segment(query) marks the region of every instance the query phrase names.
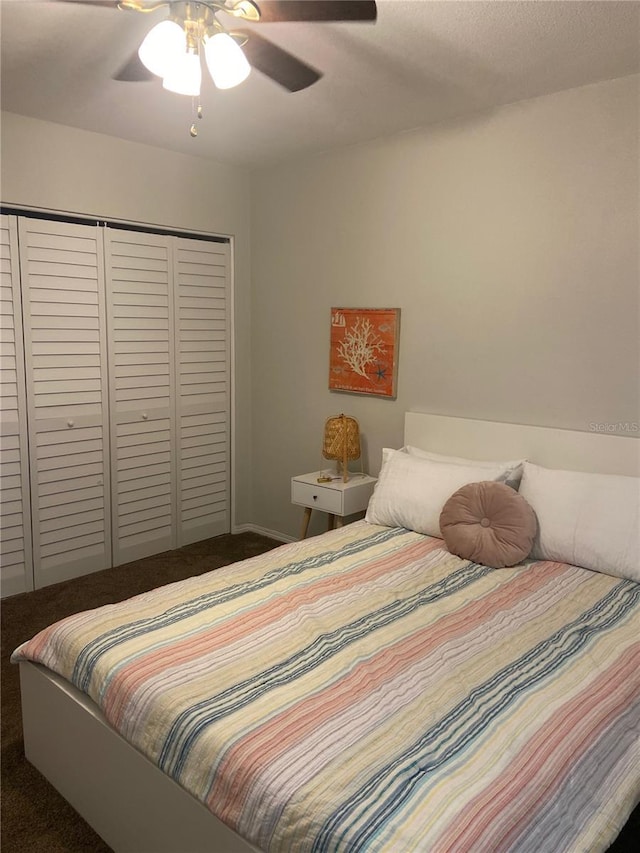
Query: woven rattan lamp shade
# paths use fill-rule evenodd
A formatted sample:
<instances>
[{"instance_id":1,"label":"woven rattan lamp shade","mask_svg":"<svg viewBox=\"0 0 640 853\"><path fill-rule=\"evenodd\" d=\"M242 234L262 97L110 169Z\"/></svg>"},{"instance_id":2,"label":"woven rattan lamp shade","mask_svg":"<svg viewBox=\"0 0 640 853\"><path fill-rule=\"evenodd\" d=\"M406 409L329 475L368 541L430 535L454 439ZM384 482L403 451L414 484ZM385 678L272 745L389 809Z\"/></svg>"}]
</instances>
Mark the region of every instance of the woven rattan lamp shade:
<instances>
[{"instance_id":1,"label":"woven rattan lamp shade","mask_svg":"<svg viewBox=\"0 0 640 853\"><path fill-rule=\"evenodd\" d=\"M342 474L344 483L348 481L348 461L358 459L360 455L360 441L358 420L341 414L336 417L329 418L325 423L323 446L323 455L325 459L336 460L342 463Z\"/></svg>"}]
</instances>

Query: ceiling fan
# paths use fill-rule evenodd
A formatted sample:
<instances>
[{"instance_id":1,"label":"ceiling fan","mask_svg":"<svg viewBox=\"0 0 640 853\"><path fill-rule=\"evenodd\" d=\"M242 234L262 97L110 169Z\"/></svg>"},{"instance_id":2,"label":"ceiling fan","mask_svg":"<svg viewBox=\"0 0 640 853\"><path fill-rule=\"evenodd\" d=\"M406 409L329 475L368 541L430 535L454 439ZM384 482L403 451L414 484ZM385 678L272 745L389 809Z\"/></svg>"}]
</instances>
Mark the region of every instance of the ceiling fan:
<instances>
[{"instance_id":1,"label":"ceiling fan","mask_svg":"<svg viewBox=\"0 0 640 853\"><path fill-rule=\"evenodd\" d=\"M154 75L163 77L163 87L179 93L199 97L201 73L199 57L203 56L217 88L230 88L242 82L253 67L289 91L296 92L308 87L321 78L322 73L260 35L253 29L238 28L228 31L217 17L220 12L251 23L316 22L375 22L377 15L376 0L53 0L59 2L106 7L137 13L153 13L164 8L168 15L150 30L139 49L113 77L118 80L135 82L153 79Z\"/></svg>"}]
</instances>

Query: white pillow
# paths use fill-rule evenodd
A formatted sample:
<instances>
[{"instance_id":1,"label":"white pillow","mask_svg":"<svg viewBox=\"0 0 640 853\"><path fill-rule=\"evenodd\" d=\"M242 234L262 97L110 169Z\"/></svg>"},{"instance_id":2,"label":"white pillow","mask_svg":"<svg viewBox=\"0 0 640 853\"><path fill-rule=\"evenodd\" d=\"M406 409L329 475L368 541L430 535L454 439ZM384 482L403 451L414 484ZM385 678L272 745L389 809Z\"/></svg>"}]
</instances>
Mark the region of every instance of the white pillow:
<instances>
[{"instance_id":1,"label":"white pillow","mask_svg":"<svg viewBox=\"0 0 640 853\"><path fill-rule=\"evenodd\" d=\"M492 467L443 463L410 455L402 451L384 449L382 468L367 510L366 519L370 523L392 527L402 527L440 538L439 518L445 503L454 492L468 483L491 480L500 480L504 477L505 469L500 463Z\"/></svg>"},{"instance_id":2,"label":"white pillow","mask_svg":"<svg viewBox=\"0 0 640 853\"><path fill-rule=\"evenodd\" d=\"M505 470L505 476L501 481L517 490L523 473L524 459L501 462L495 461L475 460L459 457L443 455L423 450L413 446L407 445L403 450L412 455L422 458L430 459L432 461L442 462L487 468L493 468L497 466L503 466Z\"/></svg>"},{"instance_id":3,"label":"white pillow","mask_svg":"<svg viewBox=\"0 0 640 853\"><path fill-rule=\"evenodd\" d=\"M526 462L520 492L534 510L538 520L538 531L531 554L533 558L563 562L604 573L640 582L640 478L628 476L597 474L545 468Z\"/></svg>"}]
</instances>

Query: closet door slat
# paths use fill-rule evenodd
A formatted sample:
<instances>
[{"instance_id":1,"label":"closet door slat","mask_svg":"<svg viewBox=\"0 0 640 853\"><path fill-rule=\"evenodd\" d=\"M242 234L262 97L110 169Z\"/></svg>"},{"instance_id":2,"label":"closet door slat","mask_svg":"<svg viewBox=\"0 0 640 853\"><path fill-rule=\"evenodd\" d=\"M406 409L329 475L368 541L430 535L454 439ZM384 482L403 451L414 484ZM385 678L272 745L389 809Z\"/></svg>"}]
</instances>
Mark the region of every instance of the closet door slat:
<instances>
[{"instance_id":1,"label":"closet door slat","mask_svg":"<svg viewBox=\"0 0 640 853\"><path fill-rule=\"evenodd\" d=\"M1 214L0 219L0 312L2 345L0 375L0 586L3 597L31 590L34 585L33 574L27 418L22 313L20 291L20 276L17 217Z\"/></svg>"},{"instance_id":2,"label":"closet door slat","mask_svg":"<svg viewBox=\"0 0 640 853\"><path fill-rule=\"evenodd\" d=\"M227 532L230 528L230 387L229 336L230 312L229 307L229 245L175 237L174 268L174 290L177 346L177 391L176 396L178 471L178 546L184 545Z\"/></svg>"},{"instance_id":3,"label":"closet door slat","mask_svg":"<svg viewBox=\"0 0 640 853\"><path fill-rule=\"evenodd\" d=\"M111 563L108 445L108 408L102 229L98 227L20 217L19 234L27 377L27 402L31 456L31 486L33 517L34 574L36 588L109 567ZM86 518L85 500L93 500L90 521ZM95 505L95 495L101 495L101 504Z\"/></svg>"},{"instance_id":4,"label":"closet door slat","mask_svg":"<svg viewBox=\"0 0 640 853\"><path fill-rule=\"evenodd\" d=\"M172 289L172 237L107 228L105 236L105 265L107 281L111 414L111 463L113 498L113 558L116 565L175 548L175 501L174 352Z\"/></svg>"}]
</instances>

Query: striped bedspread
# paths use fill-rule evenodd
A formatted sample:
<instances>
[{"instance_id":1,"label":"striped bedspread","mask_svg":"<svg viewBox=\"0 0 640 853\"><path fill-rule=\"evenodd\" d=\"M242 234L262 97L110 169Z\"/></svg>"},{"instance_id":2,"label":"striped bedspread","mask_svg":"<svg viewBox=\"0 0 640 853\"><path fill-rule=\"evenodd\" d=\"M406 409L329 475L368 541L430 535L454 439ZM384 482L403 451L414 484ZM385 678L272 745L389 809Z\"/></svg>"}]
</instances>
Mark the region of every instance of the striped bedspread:
<instances>
[{"instance_id":1,"label":"striped bedspread","mask_svg":"<svg viewBox=\"0 0 640 853\"><path fill-rule=\"evenodd\" d=\"M540 562L497 571L450 556L439 540L406 531L358 523L123 602L72 616L45 630L14 652L14 659L30 659L55 670L93 698L114 728L236 831L262 850L278 853L337 851L460 853L602 851L612 842L640 797L640 584L556 563Z\"/></svg>"}]
</instances>

